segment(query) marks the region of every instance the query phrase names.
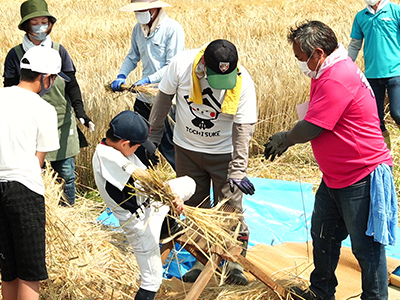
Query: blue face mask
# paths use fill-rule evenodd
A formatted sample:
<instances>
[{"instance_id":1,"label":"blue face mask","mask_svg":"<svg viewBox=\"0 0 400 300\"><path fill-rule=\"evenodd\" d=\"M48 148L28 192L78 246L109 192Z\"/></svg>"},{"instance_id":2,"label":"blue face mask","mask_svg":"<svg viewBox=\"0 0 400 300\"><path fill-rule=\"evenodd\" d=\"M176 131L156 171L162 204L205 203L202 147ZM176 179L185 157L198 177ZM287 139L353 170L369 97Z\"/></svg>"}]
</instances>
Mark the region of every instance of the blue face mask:
<instances>
[{"instance_id":1,"label":"blue face mask","mask_svg":"<svg viewBox=\"0 0 400 300\"><path fill-rule=\"evenodd\" d=\"M31 28L32 32L36 35L29 34L29 36L36 40L41 41L43 41L46 37L47 36L48 24L43 24L41 25L32 25Z\"/></svg>"},{"instance_id":2,"label":"blue face mask","mask_svg":"<svg viewBox=\"0 0 400 300\"><path fill-rule=\"evenodd\" d=\"M50 90L52 86L54 81L53 81L51 77L50 78L50 83L48 88L46 90L44 83L44 77L47 75L42 75L41 78L41 91L39 92L39 96L41 97L46 94Z\"/></svg>"}]
</instances>

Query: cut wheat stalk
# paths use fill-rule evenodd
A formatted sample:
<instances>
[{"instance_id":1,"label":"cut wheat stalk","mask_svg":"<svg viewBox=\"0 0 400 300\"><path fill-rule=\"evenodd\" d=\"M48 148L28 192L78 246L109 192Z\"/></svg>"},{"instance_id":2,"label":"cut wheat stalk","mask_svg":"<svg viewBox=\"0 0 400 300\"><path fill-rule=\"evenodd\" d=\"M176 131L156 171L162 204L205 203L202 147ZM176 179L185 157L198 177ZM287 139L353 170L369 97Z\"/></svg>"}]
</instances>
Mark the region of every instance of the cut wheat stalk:
<instances>
[{"instance_id":1,"label":"cut wheat stalk","mask_svg":"<svg viewBox=\"0 0 400 300\"><path fill-rule=\"evenodd\" d=\"M202 237L207 246L205 247L198 246L197 248L202 252L202 254L209 258L209 254L201 248L211 249L214 247L218 247L224 251L228 252L230 247L234 245L239 245L237 238L240 225L240 221L242 214L227 204L228 199L221 201L214 207L209 209L184 205L184 209L182 213L183 219L180 218L173 203L175 197L167 183L166 185L159 171L150 168L148 171L149 176L144 176L140 177L136 175L132 175L135 180L138 184L135 186L130 185L133 194L139 193L150 199L150 203L162 203L171 207L171 216L181 225L183 229L180 233L187 232L188 239L191 243L196 245L196 242L192 236L198 236Z\"/></svg>"}]
</instances>

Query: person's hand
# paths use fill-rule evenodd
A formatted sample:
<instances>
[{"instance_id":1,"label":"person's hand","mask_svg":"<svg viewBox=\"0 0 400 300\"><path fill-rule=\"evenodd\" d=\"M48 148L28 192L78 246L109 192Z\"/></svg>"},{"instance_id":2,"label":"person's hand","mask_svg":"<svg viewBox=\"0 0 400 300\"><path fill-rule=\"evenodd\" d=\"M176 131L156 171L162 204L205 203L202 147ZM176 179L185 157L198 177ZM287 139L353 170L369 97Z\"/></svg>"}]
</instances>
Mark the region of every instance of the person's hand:
<instances>
[{"instance_id":1,"label":"person's hand","mask_svg":"<svg viewBox=\"0 0 400 300\"><path fill-rule=\"evenodd\" d=\"M151 175L150 174L147 170L139 168L136 168L133 172L132 177L135 179L149 180L151 179Z\"/></svg>"},{"instance_id":2,"label":"person's hand","mask_svg":"<svg viewBox=\"0 0 400 300\"><path fill-rule=\"evenodd\" d=\"M180 214L181 214L184 209L184 201L180 198L178 194L174 193L174 197L175 197L173 201L172 201L179 215Z\"/></svg>"},{"instance_id":3,"label":"person's hand","mask_svg":"<svg viewBox=\"0 0 400 300\"><path fill-rule=\"evenodd\" d=\"M275 134L269 138L270 141L264 145L265 149L264 151L264 155L266 159L270 159L272 161L274 160L276 156L281 156L288 148L285 143L287 134L286 130L285 132L279 132Z\"/></svg>"},{"instance_id":4,"label":"person's hand","mask_svg":"<svg viewBox=\"0 0 400 300\"><path fill-rule=\"evenodd\" d=\"M234 191L235 184L243 193L250 195L253 195L255 191L255 187L254 186L246 176L241 179L237 179L231 178L229 179L229 183L231 192L235 192Z\"/></svg>"},{"instance_id":5,"label":"person's hand","mask_svg":"<svg viewBox=\"0 0 400 300\"><path fill-rule=\"evenodd\" d=\"M123 74L119 74L115 80L111 83L111 87L114 92L119 91L121 87L121 85L126 83L126 76Z\"/></svg>"},{"instance_id":6,"label":"person's hand","mask_svg":"<svg viewBox=\"0 0 400 300\"><path fill-rule=\"evenodd\" d=\"M150 84L151 83L149 78L147 77L145 78L144 78L135 82L133 85L133 87L135 86L139 86L147 84Z\"/></svg>"},{"instance_id":7,"label":"person's hand","mask_svg":"<svg viewBox=\"0 0 400 300\"><path fill-rule=\"evenodd\" d=\"M87 117L80 117L79 120L83 125L89 128L89 132L93 132L95 129L95 125L90 118L86 115L85 116Z\"/></svg>"},{"instance_id":8,"label":"person's hand","mask_svg":"<svg viewBox=\"0 0 400 300\"><path fill-rule=\"evenodd\" d=\"M155 167L159 162L159 158L157 154L156 156L157 145L148 140L148 141L145 146L144 144L145 151L145 155L146 159Z\"/></svg>"}]
</instances>

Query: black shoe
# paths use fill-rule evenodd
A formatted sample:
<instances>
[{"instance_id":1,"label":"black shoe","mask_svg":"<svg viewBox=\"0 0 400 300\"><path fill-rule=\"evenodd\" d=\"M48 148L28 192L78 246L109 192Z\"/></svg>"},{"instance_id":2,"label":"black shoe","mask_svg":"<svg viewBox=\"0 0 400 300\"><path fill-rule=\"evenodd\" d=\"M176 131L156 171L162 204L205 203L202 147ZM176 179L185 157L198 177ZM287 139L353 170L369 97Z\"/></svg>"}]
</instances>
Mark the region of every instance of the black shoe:
<instances>
[{"instance_id":1,"label":"black shoe","mask_svg":"<svg viewBox=\"0 0 400 300\"><path fill-rule=\"evenodd\" d=\"M225 281L225 283L229 284L238 285L243 285L243 286L248 284L248 280L246 276L244 275L243 271L238 269L234 269L228 275Z\"/></svg>"},{"instance_id":2,"label":"black shoe","mask_svg":"<svg viewBox=\"0 0 400 300\"><path fill-rule=\"evenodd\" d=\"M290 288L292 298L295 300L335 300L335 296L330 297L326 298L320 297L318 296L312 291L310 289L304 290L298 287L294 287Z\"/></svg>"},{"instance_id":3,"label":"black shoe","mask_svg":"<svg viewBox=\"0 0 400 300\"><path fill-rule=\"evenodd\" d=\"M225 283L229 284L238 285L246 285L248 284L248 280L243 271L243 267L239 264L235 262L226 262L226 268L227 276L225 280Z\"/></svg>"},{"instance_id":4,"label":"black shoe","mask_svg":"<svg viewBox=\"0 0 400 300\"><path fill-rule=\"evenodd\" d=\"M192 268L186 273L182 276L182 280L185 282L195 282L200 274L204 268L204 265L198 261L196 260Z\"/></svg>"}]
</instances>

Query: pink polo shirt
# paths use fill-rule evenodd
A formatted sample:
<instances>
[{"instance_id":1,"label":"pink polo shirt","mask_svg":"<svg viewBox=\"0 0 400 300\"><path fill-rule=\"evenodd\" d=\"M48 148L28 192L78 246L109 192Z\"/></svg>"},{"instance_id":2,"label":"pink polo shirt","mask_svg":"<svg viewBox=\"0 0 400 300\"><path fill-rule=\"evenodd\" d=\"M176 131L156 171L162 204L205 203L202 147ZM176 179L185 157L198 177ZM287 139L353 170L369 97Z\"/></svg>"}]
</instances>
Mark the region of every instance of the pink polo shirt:
<instances>
[{"instance_id":1,"label":"pink polo shirt","mask_svg":"<svg viewBox=\"0 0 400 300\"><path fill-rule=\"evenodd\" d=\"M323 179L329 188L343 188L349 186L370 174L379 164L384 163L392 166L392 158L381 133L375 98L364 75L352 61L349 57L347 60L341 60L328 69L317 79L312 79L310 95L310 105L304 120L325 129L320 135L311 141L313 152L323 174Z\"/></svg>"}]
</instances>

